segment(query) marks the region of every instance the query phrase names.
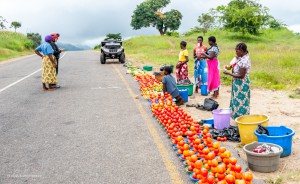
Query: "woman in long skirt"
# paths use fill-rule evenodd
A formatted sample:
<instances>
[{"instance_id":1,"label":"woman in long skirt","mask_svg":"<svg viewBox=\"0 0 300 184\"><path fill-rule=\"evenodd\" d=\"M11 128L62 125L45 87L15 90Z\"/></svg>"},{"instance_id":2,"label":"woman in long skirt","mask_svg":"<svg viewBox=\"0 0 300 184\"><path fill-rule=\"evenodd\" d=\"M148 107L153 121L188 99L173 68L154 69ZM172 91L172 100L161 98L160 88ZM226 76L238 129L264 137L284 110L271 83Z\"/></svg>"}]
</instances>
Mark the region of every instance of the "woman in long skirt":
<instances>
[{"instance_id":1,"label":"woman in long skirt","mask_svg":"<svg viewBox=\"0 0 300 184\"><path fill-rule=\"evenodd\" d=\"M52 37L49 35L48 34L45 38L45 40L46 42L42 44L35 49L35 53L41 57L42 57L43 61L42 74L42 81L43 89L44 91L49 90L53 90L56 88L50 87L52 86L48 84L56 84L57 83L56 72L56 64L57 64L54 56L53 55L54 51L51 46L50 44L52 41Z\"/></svg>"},{"instance_id":2,"label":"woman in long skirt","mask_svg":"<svg viewBox=\"0 0 300 184\"><path fill-rule=\"evenodd\" d=\"M232 88L231 95L230 106L232 113L232 118L234 119L243 115L251 114L250 113L250 84L249 73L251 66L251 61L248 53L247 46L245 43L238 43L235 49L237 57L237 61L235 65L234 65L232 69L232 73L230 73L226 70L224 70L224 74L232 76Z\"/></svg>"},{"instance_id":3,"label":"woman in long skirt","mask_svg":"<svg viewBox=\"0 0 300 184\"><path fill-rule=\"evenodd\" d=\"M188 52L186 48L187 43L185 41L181 41L180 46L181 50L182 49L179 55L179 60L177 64L176 65L176 75L177 83L179 83L186 79L188 79L188 67L187 63L189 60L188 56Z\"/></svg>"},{"instance_id":4,"label":"woman in long skirt","mask_svg":"<svg viewBox=\"0 0 300 184\"><path fill-rule=\"evenodd\" d=\"M208 49L206 53L204 51L202 54L206 59L207 57L208 76L208 82L207 87L209 92L213 92L213 94L212 98L215 99L219 96L220 78L219 66L219 62L217 58L219 54L219 48L216 43L216 39L213 35L208 38L208 42L211 47Z\"/></svg>"}]
</instances>

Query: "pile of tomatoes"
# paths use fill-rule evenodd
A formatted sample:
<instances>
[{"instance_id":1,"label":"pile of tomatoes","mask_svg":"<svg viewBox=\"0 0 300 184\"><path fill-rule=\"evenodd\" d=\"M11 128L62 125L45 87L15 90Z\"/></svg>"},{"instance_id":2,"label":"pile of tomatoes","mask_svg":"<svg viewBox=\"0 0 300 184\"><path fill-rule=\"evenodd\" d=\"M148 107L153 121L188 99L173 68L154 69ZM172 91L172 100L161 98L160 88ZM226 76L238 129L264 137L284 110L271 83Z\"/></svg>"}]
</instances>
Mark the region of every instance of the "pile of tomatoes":
<instances>
[{"instance_id":1,"label":"pile of tomatoes","mask_svg":"<svg viewBox=\"0 0 300 184\"><path fill-rule=\"evenodd\" d=\"M181 108L175 105L172 100L172 96L167 93L163 94L154 92L152 87L156 82L154 78L148 74L144 75L140 75L135 77L140 83L140 88L142 91L146 88L150 92L149 99L152 102L151 109L153 115L164 129L172 141L174 149L179 157L184 163L186 166L186 171L190 174L190 178L199 184L251 184L252 182L253 176L251 172L246 172L242 173L242 167L237 163L237 159L231 156L231 152L224 147L221 147L219 142L213 142L212 136L209 132L209 126L202 126ZM224 141L223 137L218 139Z\"/></svg>"},{"instance_id":2,"label":"pile of tomatoes","mask_svg":"<svg viewBox=\"0 0 300 184\"><path fill-rule=\"evenodd\" d=\"M153 96L154 94L156 98L159 91L160 93L162 90L162 83L158 81L151 75L146 73L147 74L138 74L134 76L135 79L139 81L140 87L141 92L142 90L142 96L143 96L147 99L154 98Z\"/></svg>"}]
</instances>

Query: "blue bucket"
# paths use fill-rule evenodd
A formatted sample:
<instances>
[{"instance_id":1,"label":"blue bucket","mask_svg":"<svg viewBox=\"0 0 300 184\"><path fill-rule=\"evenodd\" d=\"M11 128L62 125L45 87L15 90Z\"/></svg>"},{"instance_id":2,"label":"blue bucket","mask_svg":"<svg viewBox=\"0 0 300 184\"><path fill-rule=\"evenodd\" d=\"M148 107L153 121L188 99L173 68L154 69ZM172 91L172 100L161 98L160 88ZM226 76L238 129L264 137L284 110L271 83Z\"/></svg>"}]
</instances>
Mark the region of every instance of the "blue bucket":
<instances>
[{"instance_id":1,"label":"blue bucket","mask_svg":"<svg viewBox=\"0 0 300 184\"><path fill-rule=\"evenodd\" d=\"M290 155L291 154L292 146L292 138L295 134L294 130L291 129L286 127L287 126L266 126L267 131L268 129L269 135L269 136L265 134L258 134L256 131L254 132L258 139L258 142L264 142L276 144L282 147L283 148L283 152L281 153L280 157L285 157Z\"/></svg>"},{"instance_id":2,"label":"blue bucket","mask_svg":"<svg viewBox=\"0 0 300 184\"><path fill-rule=\"evenodd\" d=\"M179 93L180 95L184 100L184 102L188 102L188 89L186 88L182 88L184 89L179 89Z\"/></svg>"},{"instance_id":3,"label":"blue bucket","mask_svg":"<svg viewBox=\"0 0 300 184\"><path fill-rule=\"evenodd\" d=\"M201 90L201 95L206 96L208 95L207 86L208 85L202 85L200 86Z\"/></svg>"}]
</instances>

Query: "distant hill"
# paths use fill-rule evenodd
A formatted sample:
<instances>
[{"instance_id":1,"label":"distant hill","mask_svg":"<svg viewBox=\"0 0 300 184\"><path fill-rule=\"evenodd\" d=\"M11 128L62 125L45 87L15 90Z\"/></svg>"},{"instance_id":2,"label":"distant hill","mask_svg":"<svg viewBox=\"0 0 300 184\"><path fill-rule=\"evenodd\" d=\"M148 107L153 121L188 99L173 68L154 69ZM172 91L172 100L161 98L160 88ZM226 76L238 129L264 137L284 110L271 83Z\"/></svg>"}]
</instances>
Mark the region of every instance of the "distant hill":
<instances>
[{"instance_id":1,"label":"distant hill","mask_svg":"<svg viewBox=\"0 0 300 184\"><path fill-rule=\"evenodd\" d=\"M83 50L87 50L92 49L88 46L84 45L75 45L67 43L57 43L58 47L62 48L66 51L76 51Z\"/></svg>"}]
</instances>

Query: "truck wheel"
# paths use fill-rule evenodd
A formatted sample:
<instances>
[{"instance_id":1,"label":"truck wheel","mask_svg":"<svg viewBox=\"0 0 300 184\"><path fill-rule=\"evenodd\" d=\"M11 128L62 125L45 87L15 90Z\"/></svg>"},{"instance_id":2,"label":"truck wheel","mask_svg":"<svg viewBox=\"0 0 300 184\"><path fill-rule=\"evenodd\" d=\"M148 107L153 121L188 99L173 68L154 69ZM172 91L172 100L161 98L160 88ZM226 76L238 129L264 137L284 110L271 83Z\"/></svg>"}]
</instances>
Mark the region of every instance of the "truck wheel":
<instances>
[{"instance_id":1,"label":"truck wheel","mask_svg":"<svg viewBox=\"0 0 300 184\"><path fill-rule=\"evenodd\" d=\"M105 64L106 62L106 61L105 57L103 53L101 53L100 56L100 60L101 64Z\"/></svg>"},{"instance_id":2,"label":"truck wheel","mask_svg":"<svg viewBox=\"0 0 300 184\"><path fill-rule=\"evenodd\" d=\"M120 57L119 60L121 63L125 63L125 53L123 52Z\"/></svg>"}]
</instances>

